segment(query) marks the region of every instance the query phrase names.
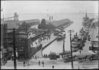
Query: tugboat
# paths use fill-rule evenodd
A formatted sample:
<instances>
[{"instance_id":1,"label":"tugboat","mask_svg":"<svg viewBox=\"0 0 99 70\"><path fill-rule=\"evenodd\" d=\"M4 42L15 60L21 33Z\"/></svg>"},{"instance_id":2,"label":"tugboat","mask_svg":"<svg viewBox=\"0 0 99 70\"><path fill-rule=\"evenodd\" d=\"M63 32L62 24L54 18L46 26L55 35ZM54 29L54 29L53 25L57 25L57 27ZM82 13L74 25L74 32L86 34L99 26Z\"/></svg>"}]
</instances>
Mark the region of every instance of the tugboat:
<instances>
[{"instance_id":1,"label":"tugboat","mask_svg":"<svg viewBox=\"0 0 99 70\"><path fill-rule=\"evenodd\" d=\"M77 52L79 49L80 47L80 43L82 41L78 38L77 33L72 40L72 52ZM66 50L63 54L62 52L64 62L71 62L72 60L74 61L78 60L77 59L75 55L71 57L71 52L69 51L66 52ZM64 43L63 42L63 44L64 44Z\"/></svg>"}]
</instances>

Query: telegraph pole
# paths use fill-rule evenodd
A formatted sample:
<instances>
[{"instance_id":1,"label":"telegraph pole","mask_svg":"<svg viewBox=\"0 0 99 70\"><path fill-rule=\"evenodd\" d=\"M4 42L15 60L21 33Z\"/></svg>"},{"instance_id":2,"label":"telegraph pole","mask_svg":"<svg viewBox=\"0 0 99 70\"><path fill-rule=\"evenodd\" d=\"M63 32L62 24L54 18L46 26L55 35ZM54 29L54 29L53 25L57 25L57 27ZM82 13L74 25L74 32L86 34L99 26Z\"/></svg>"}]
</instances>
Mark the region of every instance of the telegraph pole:
<instances>
[{"instance_id":1,"label":"telegraph pole","mask_svg":"<svg viewBox=\"0 0 99 70\"><path fill-rule=\"evenodd\" d=\"M15 29L13 29L13 47L14 59L14 68L15 70L17 66L16 59L16 50L15 39L16 41L15 36Z\"/></svg>"},{"instance_id":2,"label":"telegraph pole","mask_svg":"<svg viewBox=\"0 0 99 70\"><path fill-rule=\"evenodd\" d=\"M63 45L63 53L65 53L65 35L64 33Z\"/></svg>"},{"instance_id":3,"label":"telegraph pole","mask_svg":"<svg viewBox=\"0 0 99 70\"><path fill-rule=\"evenodd\" d=\"M69 30L70 36L70 43L71 55L71 62L72 70L74 68L73 65L73 59L72 50L72 46L71 35L73 34L70 34L74 31L73 30Z\"/></svg>"},{"instance_id":4,"label":"telegraph pole","mask_svg":"<svg viewBox=\"0 0 99 70\"><path fill-rule=\"evenodd\" d=\"M99 33L99 19L98 21L98 35ZM98 57L98 70L99 68L99 55ZM99 35L98 37L98 49L99 47ZM99 54L99 48L98 50L98 56ZM99 3L99 2L98 1L98 3Z\"/></svg>"},{"instance_id":5,"label":"telegraph pole","mask_svg":"<svg viewBox=\"0 0 99 70\"><path fill-rule=\"evenodd\" d=\"M11 35L10 37L8 36L8 37L6 37L4 39L10 39L11 40L11 43L8 44L11 44L13 46L13 55L14 55L14 69L16 69L17 63L16 63L16 44L15 44L16 42L15 41L16 39L15 39L15 29L7 29L7 30L12 30L13 33ZM6 34L7 34L7 31L6 31ZM7 41L5 40L5 41ZM11 37L11 38L10 37Z\"/></svg>"}]
</instances>

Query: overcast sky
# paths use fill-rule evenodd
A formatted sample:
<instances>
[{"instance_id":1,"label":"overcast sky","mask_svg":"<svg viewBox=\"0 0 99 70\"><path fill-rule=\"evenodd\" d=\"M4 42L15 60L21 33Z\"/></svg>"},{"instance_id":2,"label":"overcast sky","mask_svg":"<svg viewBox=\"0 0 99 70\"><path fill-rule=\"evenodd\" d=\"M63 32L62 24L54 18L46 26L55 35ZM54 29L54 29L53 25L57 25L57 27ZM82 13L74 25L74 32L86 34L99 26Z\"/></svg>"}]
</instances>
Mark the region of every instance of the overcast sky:
<instances>
[{"instance_id":1,"label":"overcast sky","mask_svg":"<svg viewBox=\"0 0 99 70\"><path fill-rule=\"evenodd\" d=\"M3 10L4 17L8 17L13 16L13 13L16 12L19 14L20 19L24 19L35 18L39 18L44 17L48 15L59 14L75 13L86 13L84 12L91 13L98 13L98 1L2 1L1 3L1 7Z\"/></svg>"}]
</instances>

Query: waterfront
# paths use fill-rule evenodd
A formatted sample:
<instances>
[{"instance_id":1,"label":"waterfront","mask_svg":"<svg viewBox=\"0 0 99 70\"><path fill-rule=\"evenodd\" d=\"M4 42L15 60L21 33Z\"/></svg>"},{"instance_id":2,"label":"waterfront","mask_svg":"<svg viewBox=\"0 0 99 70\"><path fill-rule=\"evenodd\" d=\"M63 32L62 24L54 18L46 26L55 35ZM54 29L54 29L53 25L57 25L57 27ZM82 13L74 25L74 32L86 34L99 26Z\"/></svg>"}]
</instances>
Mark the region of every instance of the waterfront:
<instances>
[{"instance_id":1,"label":"waterfront","mask_svg":"<svg viewBox=\"0 0 99 70\"><path fill-rule=\"evenodd\" d=\"M52 69L52 65L56 66L55 67L55 69L72 69L71 66L71 62L65 63L64 63L63 59L53 60L49 60L47 57L46 59L44 58L33 59L35 58L31 59L30 62L29 60L30 64L29 66L25 66L24 68L23 63L24 62L18 62L17 60L17 66L18 64L17 68L20 69ZM66 36L65 41L65 51L70 51L70 38L68 30L72 30L71 29L75 31L72 33L72 38L76 33L76 31L78 35L79 33L79 32L82 26L82 21L84 20L78 21L74 20L77 22L75 22L67 28L65 28L65 32ZM46 54L50 54L52 52L56 52L54 53L58 54L63 52L63 40L61 41L57 41L57 40L55 41L46 48L43 50L43 55ZM74 60L74 68L77 69L79 68L84 69L88 69L97 68L98 66L98 65L97 61L87 61L80 63L77 61L75 62ZM79 52L79 51L72 54L77 55L86 55L87 53L87 55L91 54L95 54L93 52L89 50L89 46L92 44L90 44L91 42L87 40L84 48L81 52L81 54ZM8 63L4 65L3 64L2 69L7 69L5 68L9 69L7 68L11 69L12 68L13 70L13 61L9 60L11 61L6 62ZM55 37L54 34L51 34L51 38L49 40L45 39L42 43L43 47L44 46L48 43L54 39L55 39L56 35ZM43 67L44 66L39 66L38 64L38 60L45 61L45 66ZM78 26L76 26L77 24L78 22ZM74 28L76 27L77 29Z\"/></svg>"},{"instance_id":2,"label":"waterfront","mask_svg":"<svg viewBox=\"0 0 99 70\"><path fill-rule=\"evenodd\" d=\"M2 27L1 32L2 36L2 43L1 45L2 47L0 52L2 57L0 59L2 59L2 64L1 69L93 69L93 68L97 69L98 67L98 60L97 56L98 44L98 32L97 32L99 27L97 27L98 23L98 7L98 2L91 2L85 1L87 2L77 1L78 2L72 1L56 1L58 2L52 1L36 1L28 1L24 1L19 2L19 1L14 2L10 1L2 1L1 6L1 23ZM60 36L61 37L63 38L59 41L58 42ZM20 34L21 35L16 35L15 32ZM75 48L74 48L73 44L76 44ZM10 29L13 31L9 32L9 30ZM73 60L75 61L72 61L72 55L73 56ZM66 28L64 30L64 28L66 24ZM68 31L70 30L73 31L73 32ZM14 30L13 28L15 28L15 31ZM7 36L8 38L5 37ZM76 50L75 52L73 51ZM72 65L73 62L73 67Z\"/></svg>"},{"instance_id":3,"label":"waterfront","mask_svg":"<svg viewBox=\"0 0 99 70\"><path fill-rule=\"evenodd\" d=\"M52 69L52 65L56 66L53 68L55 69L72 69L71 66L71 62L64 63L63 59L61 58L60 58L56 60L51 60L48 58L41 58L35 59L33 58L29 60L29 67L27 64L24 68L23 63L24 62L18 62L17 60L17 68L20 69ZM50 52L54 52L58 54L62 52L63 52L63 40L61 41L55 41L50 45L46 48L44 49L43 54L50 54ZM78 61L74 61L74 69L79 69L77 68L82 69L88 69L97 68L98 66L98 61L97 60L89 61L90 60L86 61L82 62L82 63ZM87 55L85 54L89 55L87 54L92 54L93 52L89 50L90 42L91 41L86 41L86 44L84 48L81 52L81 54L79 52L79 51L72 54L79 55L83 54L81 55ZM70 51L70 37L68 32L69 28L70 30L71 28L72 27L68 28L65 29L66 36L65 43L65 51ZM5 69L7 68L8 69L13 69L13 61L9 60L5 65L0 68ZM52 41L55 37L52 33L51 35L51 38L48 40L46 40L41 43L43 43L43 47L45 43L45 46L48 42ZM42 63L39 67L38 63L39 59L41 62L44 61L45 65L43 68ZM74 35L76 32L73 33L73 34Z\"/></svg>"},{"instance_id":4,"label":"waterfront","mask_svg":"<svg viewBox=\"0 0 99 70\"><path fill-rule=\"evenodd\" d=\"M29 63L31 64L25 66L24 67L23 62L18 62L17 60L17 69L53 69L52 67L54 64L54 69L68 69L72 69L71 64L71 62L64 63L62 59L54 60L50 60L47 58L42 58L38 59L31 59ZM92 61L79 62L81 63L77 62L79 61L74 61L74 69L97 69L98 67L98 61L96 60ZM13 61L7 61L9 62L5 65L0 67L2 68L0 69L13 69L14 68L13 65ZM41 62L40 66L38 63L39 59L42 63L43 60L45 64L44 63L44 68Z\"/></svg>"}]
</instances>

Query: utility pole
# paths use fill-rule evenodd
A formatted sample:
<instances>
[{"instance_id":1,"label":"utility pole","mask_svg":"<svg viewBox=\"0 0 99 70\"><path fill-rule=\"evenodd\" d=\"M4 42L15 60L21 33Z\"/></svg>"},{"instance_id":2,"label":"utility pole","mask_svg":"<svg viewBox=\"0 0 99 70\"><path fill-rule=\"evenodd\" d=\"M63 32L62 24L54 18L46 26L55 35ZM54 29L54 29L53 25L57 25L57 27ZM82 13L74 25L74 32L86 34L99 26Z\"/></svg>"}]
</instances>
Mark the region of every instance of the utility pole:
<instances>
[{"instance_id":1,"label":"utility pole","mask_svg":"<svg viewBox=\"0 0 99 70\"><path fill-rule=\"evenodd\" d=\"M63 45L63 53L65 53L65 35L64 33Z\"/></svg>"},{"instance_id":2,"label":"utility pole","mask_svg":"<svg viewBox=\"0 0 99 70\"><path fill-rule=\"evenodd\" d=\"M16 43L15 39L16 41L15 34L15 29L6 29L8 30L12 30L11 36L5 37L3 38L6 39L8 39L10 41L11 39L11 42L9 43L8 44L10 44L13 46L13 50L14 60L14 69L16 69L16 64L17 66L16 61L16 44L14 43ZM5 36L7 34L8 34L6 30ZM6 44L8 43L4 44L6 45ZM7 40L5 40L5 41L6 41Z\"/></svg>"},{"instance_id":3,"label":"utility pole","mask_svg":"<svg viewBox=\"0 0 99 70\"><path fill-rule=\"evenodd\" d=\"M72 70L74 68L73 65L73 60L72 49L72 43L71 38L72 34L70 33L75 32L73 30L69 30L70 36L70 43L71 55L71 62Z\"/></svg>"},{"instance_id":4,"label":"utility pole","mask_svg":"<svg viewBox=\"0 0 99 70\"><path fill-rule=\"evenodd\" d=\"M15 39L16 41L15 36L15 29L13 29L13 49L14 53L13 51L14 55L14 68L15 70L17 65L16 62L16 50Z\"/></svg>"},{"instance_id":5,"label":"utility pole","mask_svg":"<svg viewBox=\"0 0 99 70\"><path fill-rule=\"evenodd\" d=\"M98 36L97 34L98 38L98 46L99 44L99 24L98 25ZM98 57L98 70L99 68L99 55ZM99 54L99 49L98 50L98 56ZM99 2L98 1L98 3L99 3ZM99 20L98 22L99 23ZM98 47L99 48L99 45Z\"/></svg>"},{"instance_id":6,"label":"utility pole","mask_svg":"<svg viewBox=\"0 0 99 70\"><path fill-rule=\"evenodd\" d=\"M65 35L64 33L63 45L63 53L62 58L64 58L65 48Z\"/></svg>"}]
</instances>

